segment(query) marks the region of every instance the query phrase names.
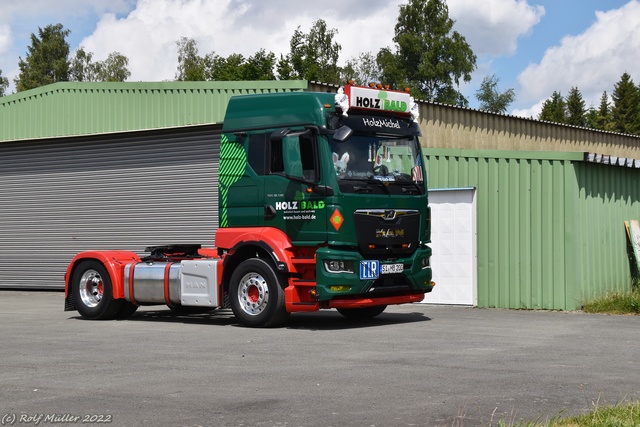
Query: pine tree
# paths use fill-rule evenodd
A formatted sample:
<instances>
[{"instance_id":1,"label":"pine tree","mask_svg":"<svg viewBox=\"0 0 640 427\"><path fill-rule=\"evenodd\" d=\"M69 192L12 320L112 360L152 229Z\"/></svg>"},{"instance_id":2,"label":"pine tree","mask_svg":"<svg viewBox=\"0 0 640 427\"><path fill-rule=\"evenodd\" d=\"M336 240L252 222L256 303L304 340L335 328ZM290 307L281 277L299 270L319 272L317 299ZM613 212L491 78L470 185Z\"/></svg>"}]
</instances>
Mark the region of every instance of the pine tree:
<instances>
[{"instance_id":1,"label":"pine tree","mask_svg":"<svg viewBox=\"0 0 640 427\"><path fill-rule=\"evenodd\" d=\"M586 126L586 106L581 93L577 87L572 87L569 92L566 98L566 123L570 125L582 127Z\"/></svg>"},{"instance_id":2,"label":"pine tree","mask_svg":"<svg viewBox=\"0 0 640 427\"><path fill-rule=\"evenodd\" d=\"M591 106L587 111L585 115L586 122L585 126L588 128L593 129L600 129L598 126L598 109L597 109L593 106Z\"/></svg>"},{"instance_id":3,"label":"pine tree","mask_svg":"<svg viewBox=\"0 0 640 427\"><path fill-rule=\"evenodd\" d=\"M599 109L597 111L597 115L595 128L602 130L610 131L613 130L613 125L611 113L611 109L608 95L606 91L604 91L601 97Z\"/></svg>"},{"instance_id":4,"label":"pine tree","mask_svg":"<svg viewBox=\"0 0 640 427\"><path fill-rule=\"evenodd\" d=\"M614 86L614 90L612 95L613 105L611 113L614 131L629 134L636 134L640 133L640 92L633 82L629 74L625 72L622 76L620 81Z\"/></svg>"},{"instance_id":5,"label":"pine tree","mask_svg":"<svg viewBox=\"0 0 640 427\"><path fill-rule=\"evenodd\" d=\"M538 119L542 121L546 121L558 123L563 123L563 124L567 122L566 111L566 105L562 96L560 92L554 91L551 98L547 100L543 103L542 110L538 118Z\"/></svg>"},{"instance_id":6,"label":"pine tree","mask_svg":"<svg viewBox=\"0 0 640 427\"><path fill-rule=\"evenodd\" d=\"M15 79L16 87L18 92L57 82L69 80L69 69L70 65L68 60L69 50L69 45L65 38L70 34L70 30L64 29L63 24L47 25L44 29L39 28L38 32L38 36L31 34L31 44L27 49L28 51L25 59L19 58L19 64L20 72L18 78Z\"/></svg>"}]
</instances>

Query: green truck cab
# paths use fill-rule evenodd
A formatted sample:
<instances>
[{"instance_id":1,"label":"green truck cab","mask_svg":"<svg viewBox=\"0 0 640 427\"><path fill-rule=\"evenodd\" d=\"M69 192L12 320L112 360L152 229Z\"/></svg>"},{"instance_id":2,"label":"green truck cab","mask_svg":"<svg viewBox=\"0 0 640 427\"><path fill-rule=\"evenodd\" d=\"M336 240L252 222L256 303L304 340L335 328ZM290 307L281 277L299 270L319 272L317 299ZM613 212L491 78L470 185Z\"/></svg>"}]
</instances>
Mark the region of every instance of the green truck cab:
<instances>
[{"instance_id":1,"label":"green truck cab","mask_svg":"<svg viewBox=\"0 0 640 427\"><path fill-rule=\"evenodd\" d=\"M314 262L280 269L289 279L286 305L289 312L334 307L349 316L365 315L383 310L387 304L420 300L432 289L430 261L430 215L427 190L419 140L420 130L411 112L412 100L408 93L347 86L338 94L306 92L243 96L231 99L224 124L221 149L218 248L221 235L234 232L239 227L266 227L288 238L289 257Z\"/></svg>"}]
</instances>

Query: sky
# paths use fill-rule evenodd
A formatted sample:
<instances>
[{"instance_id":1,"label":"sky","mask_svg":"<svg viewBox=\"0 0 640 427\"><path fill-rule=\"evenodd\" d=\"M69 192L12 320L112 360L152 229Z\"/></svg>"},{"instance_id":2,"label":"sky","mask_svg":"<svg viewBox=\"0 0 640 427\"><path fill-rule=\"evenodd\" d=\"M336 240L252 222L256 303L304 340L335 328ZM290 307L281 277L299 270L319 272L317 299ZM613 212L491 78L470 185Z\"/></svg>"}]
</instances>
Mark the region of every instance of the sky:
<instances>
[{"instance_id":1,"label":"sky","mask_svg":"<svg viewBox=\"0 0 640 427\"><path fill-rule=\"evenodd\" d=\"M19 73L19 58L25 59L31 34L48 25L60 23L72 32L67 39L73 53L80 45L93 54L94 61L104 60L112 52L117 51L129 57L130 81L170 81L175 79L177 64L177 39L188 37L196 40L200 56L212 52L225 57L233 53L251 56L261 49L275 53L278 58L288 53L290 39L297 27L306 34L316 20L323 19L329 28L338 30L334 40L341 45L339 66L365 52L377 53L383 47L395 48L393 40L400 5L407 4L409 0L342 0L334 2L303 2L293 0L0 0L0 70L10 81L9 94L15 90L14 79ZM604 90L610 95L623 73L628 72L637 85L640 79L640 0L447 0L450 16L455 22L453 29L465 37L477 57L477 67L470 82L459 87L474 109L480 107L475 95L484 77L495 75L499 80L498 90L514 89L517 98L509 107L508 114L536 118L544 101L556 90L565 96L573 86L579 89L588 107L598 107Z\"/></svg>"}]
</instances>

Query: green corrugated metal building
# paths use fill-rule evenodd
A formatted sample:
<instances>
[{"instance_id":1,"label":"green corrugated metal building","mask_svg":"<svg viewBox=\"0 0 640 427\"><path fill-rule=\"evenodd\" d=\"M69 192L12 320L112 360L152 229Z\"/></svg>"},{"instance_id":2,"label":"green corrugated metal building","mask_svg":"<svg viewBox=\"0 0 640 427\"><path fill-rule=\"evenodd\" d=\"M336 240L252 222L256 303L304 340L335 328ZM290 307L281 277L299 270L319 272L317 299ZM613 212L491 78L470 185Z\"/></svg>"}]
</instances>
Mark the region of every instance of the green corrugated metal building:
<instances>
[{"instance_id":1,"label":"green corrugated metal building","mask_svg":"<svg viewBox=\"0 0 640 427\"><path fill-rule=\"evenodd\" d=\"M584 153L456 150L452 149L427 149L427 169L430 188L475 188L477 202L477 251L477 305L484 307L573 310L579 308L585 300L608 291L630 289L631 277L624 220L640 217L640 169L585 161Z\"/></svg>"},{"instance_id":2,"label":"green corrugated metal building","mask_svg":"<svg viewBox=\"0 0 640 427\"><path fill-rule=\"evenodd\" d=\"M71 257L80 250L117 248L139 252L147 245L188 242L211 246L217 224L217 165L212 161L218 153L221 126L227 101L231 95L278 91L331 90L335 88L303 81L262 82L60 83L0 98L0 287L62 288L64 268ZM607 156L591 163L585 151L603 148L604 153L631 156L638 150L638 138L586 130L466 109L426 103L421 104L421 127L430 189L445 190L463 189L474 197L472 241L457 242L471 251L473 305L484 307L575 309L587 298L611 290L630 288L630 268L623 220L640 218L639 163ZM526 147L553 147L557 140L560 151L521 151ZM455 284L440 280L435 290L452 289Z\"/></svg>"}]
</instances>

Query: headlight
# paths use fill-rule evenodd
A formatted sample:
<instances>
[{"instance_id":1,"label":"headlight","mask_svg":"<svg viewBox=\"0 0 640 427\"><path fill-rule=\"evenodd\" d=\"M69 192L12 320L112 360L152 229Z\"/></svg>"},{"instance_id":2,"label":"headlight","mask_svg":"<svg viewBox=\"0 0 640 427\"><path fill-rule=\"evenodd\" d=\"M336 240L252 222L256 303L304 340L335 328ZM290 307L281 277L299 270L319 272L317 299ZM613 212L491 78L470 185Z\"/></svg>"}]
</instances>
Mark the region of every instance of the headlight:
<instances>
[{"instance_id":1,"label":"headlight","mask_svg":"<svg viewBox=\"0 0 640 427\"><path fill-rule=\"evenodd\" d=\"M326 271L330 273L354 273L353 262L349 261L335 260L324 260L324 266Z\"/></svg>"},{"instance_id":2,"label":"headlight","mask_svg":"<svg viewBox=\"0 0 640 427\"><path fill-rule=\"evenodd\" d=\"M428 257L426 257L421 260L421 268L424 269L429 267L430 265L430 258Z\"/></svg>"}]
</instances>

